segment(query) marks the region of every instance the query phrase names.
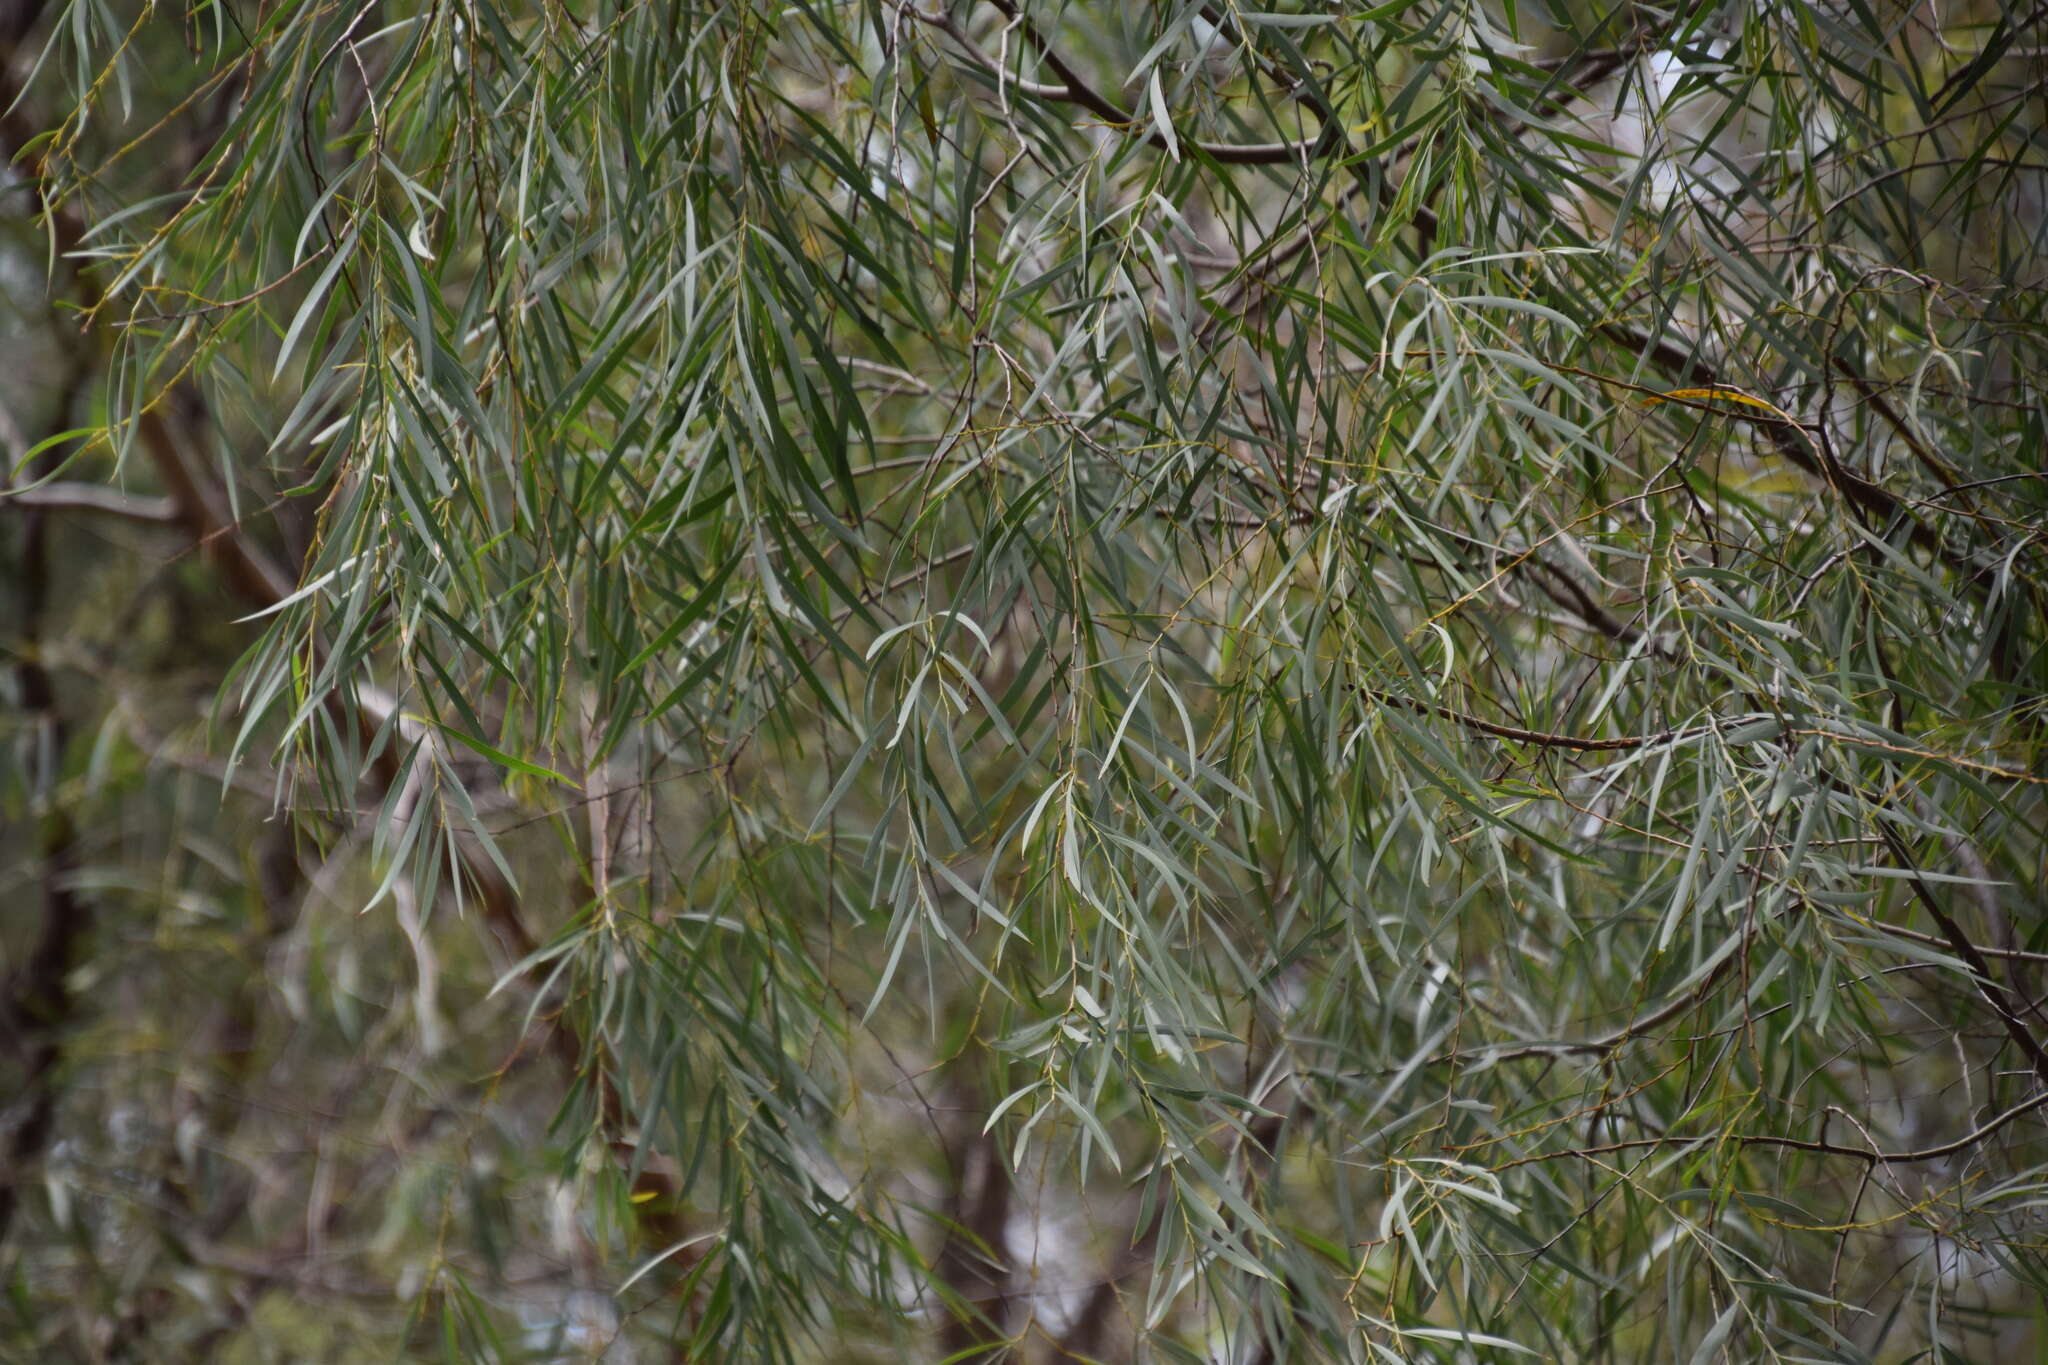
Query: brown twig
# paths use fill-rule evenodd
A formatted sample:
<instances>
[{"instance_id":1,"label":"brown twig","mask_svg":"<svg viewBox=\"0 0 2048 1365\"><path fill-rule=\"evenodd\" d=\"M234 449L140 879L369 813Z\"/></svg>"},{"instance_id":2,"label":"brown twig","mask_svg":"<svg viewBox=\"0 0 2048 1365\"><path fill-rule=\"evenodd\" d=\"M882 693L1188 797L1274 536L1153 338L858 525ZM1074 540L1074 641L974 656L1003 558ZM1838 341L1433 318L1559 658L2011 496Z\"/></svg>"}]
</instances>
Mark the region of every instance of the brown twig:
<instances>
[{"instance_id":1,"label":"brown twig","mask_svg":"<svg viewBox=\"0 0 2048 1365\"><path fill-rule=\"evenodd\" d=\"M1675 742L1709 732L1713 727L1705 724L1661 732L1654 735L1597 739L1566 734L1529 730L1489 721L1447 707L1357 685L1353 690L1387 705L1448 719L1466 728L1498 737L1545 747L1585 752L1626 752L1669 742Z\"/></svg>"},{"instance_id":2,"label":"brown twig","mask_svg":"<svg viewBox=\"0 0 2048 1365\"><path fill-rule=\"evenodd\" d=\"M1009 75L1002 64L986 53L958 23L948 15L930 13L906 4L903 11L920 22L947 35L980 67L1008 88L1043 101L1073 103L1099 116L1107 125L1127 135L1143 130L1141 140L1152 147L1173 149L1163 133L1110 99L1080 76L1038 28L1011 0L990 0L1024 35L1059 80L1059 84L1031 81ZM1220 164L1243 165L1295 164L1342 150L1347 145L1335 123L1327 123L1316 137L1297 141L1250 144L1223 143L1184 139L1178 141Z\"/></svg>"},{"instance_id":3,"label":"brown twig","mask_svg":"<svg viewBox=\"0 0 2048 1365\"><path fill-rule=\"evenodd\" d=\"M1951 949L1972 969L1974 985L2043 1084L2048 1084L2048 1053L2022 1021L2017 1005L1992 974L1989 964L1933 894L1900 836L1881 820L1875 825L1907 877L1909 886L1942 933Z\"/></svg>"},{"instance_id":4,"label":"brown twig","mask_svg":"<svg viewBox=\"0 0 2048 1365\"><path fill-rule=\"evenodd\" d=\"M1352 690L1391 706L1441 717L1478 732L1543 747L1584 752L1629 752L1668 743L1676 743L1718 731L1729 724L1775 719L1766 713L1707 722L1648 735L1597 739L1557 732L1545 732L1504 725L1446 707L1362 686L1354 686ZM1820 727L1787 725L1772 733L1773 739L1780 736L1817 738L1917 759L1946 763L1999 779L2035 785L2048 785L2048 777L1947 753L1909 747Z\"/></svg>"},{"instance_id":5,"label":"brown twig","mask_svg":"<svg viewBox=\"0 0 2048 1365\"><path fill-rule=\"evenodd\" d=\"M1971 1149L2024 1115L2048 1105L2048 1092L2043 1092L2006 1110L1955 1140L1926 1148L1896 1151L1851 1147L1829 1142L1799 1139L1766 1134L1738 1134L1725 1137L1709 1133L1686 1136L1669 1134L1534 1154L1511 1160L1492 1168L1496 1172L1523 1165L1571 1157L1587 1159L1624 1150L1732 1142L1740 1146L1767 1146L1822 1155L1849 1157L1874 1165L1916 1164L1943 1159Z\"/></svg>"}]
</instances>

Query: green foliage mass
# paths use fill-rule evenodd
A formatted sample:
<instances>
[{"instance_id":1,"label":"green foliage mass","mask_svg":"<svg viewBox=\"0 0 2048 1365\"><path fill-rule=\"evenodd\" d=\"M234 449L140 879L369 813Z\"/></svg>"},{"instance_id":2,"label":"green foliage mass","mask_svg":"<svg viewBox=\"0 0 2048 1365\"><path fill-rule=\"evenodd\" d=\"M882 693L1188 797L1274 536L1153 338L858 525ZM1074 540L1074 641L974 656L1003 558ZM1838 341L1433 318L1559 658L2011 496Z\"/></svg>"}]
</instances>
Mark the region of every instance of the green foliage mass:
<instances>
[{"instance_id":1,"label":"green foliage mass","mask_svg":"<svg viewBox=\"0 0 2048 1365\"><path fill-rule=\"evenodd\" d=\"M13 374L0 536L15 568L0 851L13 1108L2 1118L7 1352L43 1360L1973 1361L2040 1350L2048 1178L2047 771L2048 109L2035 15L1991 3L1648 6L1429 0L1252 12L1227 3L209 0L186 7L19 0L7 20L8 304L54 361Z\"/></svg>"}]
</instances>

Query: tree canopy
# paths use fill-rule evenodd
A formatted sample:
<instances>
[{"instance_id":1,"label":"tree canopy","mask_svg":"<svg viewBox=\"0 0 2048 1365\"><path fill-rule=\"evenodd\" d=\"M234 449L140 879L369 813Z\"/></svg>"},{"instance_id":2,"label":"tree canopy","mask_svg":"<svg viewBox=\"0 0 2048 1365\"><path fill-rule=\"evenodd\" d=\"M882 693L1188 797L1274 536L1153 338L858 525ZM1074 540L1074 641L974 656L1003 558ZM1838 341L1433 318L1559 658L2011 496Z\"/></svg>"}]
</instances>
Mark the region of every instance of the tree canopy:
<instances>
[{"instance_id":1,"label":"tree canopy","mask_svg":"<svg viewBox=\"0 0 2048 1365\"><path fill-rule=\"evenodd\" d=\"M1989 4L1428 0L1251 11L1220 0L1113 6L1040 0L8 1L0 9L5 181L0 792L0 1353L31 1360L1983 1361L2047 1348L2048 414L2048 9Z\"/></svg>"}]
</instances>

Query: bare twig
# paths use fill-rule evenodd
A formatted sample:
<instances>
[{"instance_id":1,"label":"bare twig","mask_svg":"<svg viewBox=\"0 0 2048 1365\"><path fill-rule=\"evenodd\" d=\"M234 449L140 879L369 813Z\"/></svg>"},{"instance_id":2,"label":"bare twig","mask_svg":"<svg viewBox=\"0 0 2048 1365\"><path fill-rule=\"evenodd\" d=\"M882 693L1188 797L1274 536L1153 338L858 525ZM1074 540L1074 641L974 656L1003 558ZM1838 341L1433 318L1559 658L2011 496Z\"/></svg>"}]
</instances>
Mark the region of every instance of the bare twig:
<instances>
[{"instance_id":1,"label":"bare twig","mask_svg":"<svg viewBox=\"0 0 2048 1365\"><path fill-rule=\"evenodd\" d=\"M951 16L930 13L906 4L903 12L950 37L975 65L999 79L1005 87L1043 101L1072 103L1098 115L1109 127L1127 134L1138 133L1145 144L1167 150L1170 145L1162 132L1106 96L1081 77L1027 16L1008 0L991 0L995 7L1019 27L1045 63L1060 79L1059 85L1011 77ZM1336 124L1328 122L1316 137L1297 141L1242 144L1180 139L1184 145L1221 164L1248 165L1295 164L1341 151L1347 145Z\"/></svg>"},{"instance_id":2,"label":"bare twig","mask_svg":"<svg viewBox=\"0 0 2048 1365\"><path fill-rule=\"evenodd\" d=\"M20 489L0 496L0 508L8 507L94 511L130 520L154 523L176 523L182 519L177 505L171 498L138 496L96 485L72 483L54 483Z\"/></svg>"}]
</instances>

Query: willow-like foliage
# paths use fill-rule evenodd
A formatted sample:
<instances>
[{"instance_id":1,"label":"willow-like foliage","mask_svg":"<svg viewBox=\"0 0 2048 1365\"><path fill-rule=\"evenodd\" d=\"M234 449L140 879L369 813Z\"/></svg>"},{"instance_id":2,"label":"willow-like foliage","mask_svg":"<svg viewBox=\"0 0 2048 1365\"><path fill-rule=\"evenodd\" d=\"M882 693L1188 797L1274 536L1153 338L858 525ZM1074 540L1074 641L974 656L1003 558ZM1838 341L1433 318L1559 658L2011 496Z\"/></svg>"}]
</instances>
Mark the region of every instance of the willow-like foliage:
<instances>
[{"instance_id":1,"label":"willow-like foliage","mask_svg":"<svg viewBox=\"0 0 2048 1365\"><path fill-rule=\"evenodd\" d=\"M155 495L244 616L213 712L214 770L287 822L349 910L327 941L401 924L378 1007L423 1058L479 1022L551 1080L517 1105L486 1084L457 1105L558 1182L567 1211L515 1210L491 1237L540 1240L549 1215L576 1226L618 1315L583 1351L704 1360L1629 1361L1995 1359L2041 1341L2048 1150L2047 809L2048 109L2037 12L1987 3L1616 5L1435 0L1255 11L1224 3L212 0L186 8L68 0L14 54L16 205L33 192L66 328L88 339L95 401L14 473L16 513L96 481ZM413 1232L379 1244L395 1294L361 1331L459 1359L553 1358L451 1176ZM452 1023L436 962L498 952ZM24 1305L63 1282L22 1219ZM406 1162L353 1186L372 1229Z\"/></svg>"}]
</instances>

